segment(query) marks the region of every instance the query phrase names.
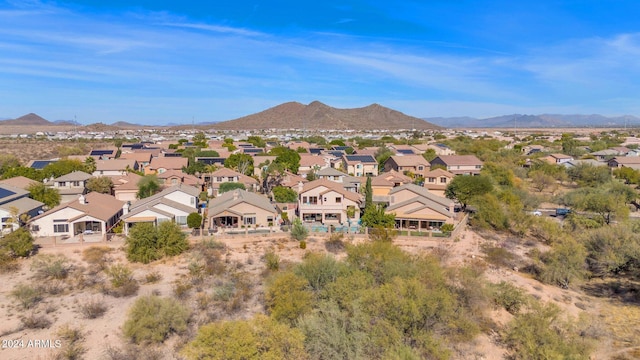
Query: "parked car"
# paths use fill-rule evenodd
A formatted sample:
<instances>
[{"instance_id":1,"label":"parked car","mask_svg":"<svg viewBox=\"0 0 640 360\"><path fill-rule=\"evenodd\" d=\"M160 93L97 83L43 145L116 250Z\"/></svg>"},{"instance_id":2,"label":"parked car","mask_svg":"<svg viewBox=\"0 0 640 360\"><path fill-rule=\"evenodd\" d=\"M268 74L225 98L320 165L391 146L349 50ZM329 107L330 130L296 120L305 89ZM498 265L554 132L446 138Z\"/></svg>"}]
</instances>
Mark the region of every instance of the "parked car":
<instances>
[{"instance_id":1,"label":"parked car","mask_svg":"<svg viewBox=\"0 0 640 360\"><path fill-rule=\"evenodd\" d=\"M538 210L534 210L536 211L532 211L531 214L535 216L542 216L542 212Z\"/></svg>"},{"instance_id":2,"label":"parked car","mask_svg":"<svg viewBox=\"0 0 640 360\"><path fill-rule=\"evenodd\" d=\"M571 209L563 208L557 208L556 211L556 216L566 216L572 212Z\"/></svg>"}]
</instances>

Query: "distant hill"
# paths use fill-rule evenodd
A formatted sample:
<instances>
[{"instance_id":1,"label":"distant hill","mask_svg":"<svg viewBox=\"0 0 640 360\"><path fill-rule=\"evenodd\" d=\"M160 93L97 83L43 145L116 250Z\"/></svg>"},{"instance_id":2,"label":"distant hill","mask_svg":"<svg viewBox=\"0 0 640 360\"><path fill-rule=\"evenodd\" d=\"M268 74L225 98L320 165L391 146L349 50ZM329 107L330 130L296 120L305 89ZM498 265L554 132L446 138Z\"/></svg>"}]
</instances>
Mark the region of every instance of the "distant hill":
<instances>
[{"instance_id":1,"label":"distant hill","mask_svg":"<svg viewBox=\"0 0 640 360\"><path fill-rule=\"evenodd\" d=\"M268 129L272 128L283 129L307 129L311 130L332 129L362 129L366 130L381 129L418 129L422 130L435 129L439 127L422 119L406 115L398 111L387 108L377 104L373 104L363 108L343 109L334 108L317 101L315 101L307 105L296 102L288 102L268 109L258 113L227 121L211 124L212 128L220 130L231 130Z\"/></svg>"},{"instance_id":2,"label":"distant hill","mask_svg":"<svg viewBox=\"0 0 640 360\"><path fill-rule=\"evenodd\" d=\"M30 113L17 118L8 120L4 120L0 121L0 125L5 126L48 126L55 125L54 123L50 122L34 113Z\"/></svg>"},{"instance_id":3,"label":"distant hill","mask_svg":"<svg viewBox=\"0 0 640 360\"><path fill-rule=\"evenodd\" d=\"M141 125L131 123L123 121L117 121L119 122L112 123L111 126L116 127L123 128L140 127Z\"/></svg>"},{"instance_id":4,"label":"distant hill","mask_svg":"<svg viewBox=\"0 0 640 360\"><path fill-rule=\"evenodd\" d=\"M425 120L446 128L515 128L513 127L526 128L583 127L636 127L640 126L640 118L629 115L614 117L608 117L596 114L588 115L584 115L576 114L572 115L550 114L532 115L513 114L489 118L453 117L446 118L442 117L424 118Z\"/></svg>"}]
</instances>

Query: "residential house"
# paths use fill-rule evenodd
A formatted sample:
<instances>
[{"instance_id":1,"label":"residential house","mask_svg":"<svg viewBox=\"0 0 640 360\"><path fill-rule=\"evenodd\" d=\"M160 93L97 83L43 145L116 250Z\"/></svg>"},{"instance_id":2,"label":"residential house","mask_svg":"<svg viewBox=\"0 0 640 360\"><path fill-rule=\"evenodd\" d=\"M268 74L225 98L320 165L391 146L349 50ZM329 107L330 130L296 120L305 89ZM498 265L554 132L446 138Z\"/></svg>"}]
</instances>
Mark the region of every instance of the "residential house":
<instances>
[{"instance_id":1,"label":"residential house","mask_svg":"<svg viewBox=\"0 0 640 360\"><path fill-rule=\"evenodd\" d=\"M139 190L138 183L143 177L133 172L128 172L124 175L110 176L114 185L113 188L113 196L117 199L121 201L132 203L138 200L137 198L137 194Z\"/></svg>"},{"instance_id":2,"label":"residential house","mask_svg":"<svg viewBox=\"0 0 640 360\"><path fill-rule=\"evenodd\" d=\"M362 197L360 194L346 190L341 184L325 179L319 179L307 183L301 186L298 198L298 216L305 222L319 222L325 224L348 224L358 222L362 203Z\"/></svg>"},{"instance_id":3,"label":"residential house","mask_svg":"<svg viewBox=\"0 0 640 360\"><path fill-rule=\"evenodd\" d=\"M342 167L347 173L357 177L364 176L378 176L378 163L375 158L371 155L346 155L346 154L342 156Z\"/></svg>"},{"instance_id":4,"label":"residential house","mask_svg":"<svg viewBox=\"0 0 640 360\"><path fill-rule=\"evenodd\" d=\"M117 149L116 148L113 148L109 149L95 149L90 151L89 157L91 157L95 159L96 160L106 160L115 159L117 153Z\"/></svg>"},{"instance_id":5,"label":"residential house","mask_svg":"<svg viewBox=\"0 0 640 360\"><path fill-rule=\"evenodd\" d=\"M30 186L41 183L23 176L15 176L17 177L7 178L9 179L0 180L0 185L7 185L11 186L25 190L28 190Z\"/></svg>"},{"instance_id":6,"label":"residential house","mask_svg":"<svg viewBox=\"0 0 640 360\"><path fill-rule=\"evenodd\" d=\"M123 207L125 203L116 199L110 195L95 192L91 192L85 195L80 195L76 200L59 206L33 218L29 222L30 228L32 233L35 237L54 236L58 236L68 238L73 237L79 234L93 234L104 235L110 231L118 222L123 213Z\"/></svg>"},{"instance_id":7,"label":"residential house","mask_svg":"<svg viewBox=\"0 0 640 360\"><path fill-rule=\"evenodd\" d=\"M567 162L574 160L573 156L568 155L555 153L556 154L550 154L544 157L539 158L552 164L555 164L560 165Z\"/></svg>"},{"instance_id":8,"label":"residential house","mask_svg":"<svg viewBox=\"0 0 640 360\"><path fill-rule=\"evenodd\" d=\"M61 197L60 203L67 203L78 199L78 196L87 193L86 185L88 180L94 176L82 171L74 171L70 173L50 180L45 183L45 185L58 191Z\"/></svg>"},{"instance_id":9,"label":"residential house","mask_svg":"<svg viewBox=\"0 0 640 360\"><path fill-rule=\"evenodd\" d=\"M530 155L543 152L545 151L545 147L541 145L533 144L531 145L526 145L522 147L522 152L526 155Z\"/></svg>"},{"instance_id":10,"label":"residential house","mask_svg":"<svg viewBox=\"0 0 640 360\"><path fill-rule=\"evenodd\" d=\"M390 157L385 161L384 166L384 171L387 172L392 170L405 174L403 173L409 172L418 175L423 176L429 170L431 165L425 158L420 155L403 155L401 156L395 155Z\"/></svg>"},{"instance_id":11,"label":"residential house","mask_svg":"<svg viewBox=\"0 0 640 360\"><path fill-rule=\"evenodd\" d=\"M188 158L178 157L171 157L163 156L161 157L156 157L152 158L148 166L144 168L145 175L154 174L161 174L169 170L180 170L184 167L188 167Z\"/></svg>"},{"instance_id":12,"label":"residential house","mask_svg":"<svg viewBox=\"0 0 640 360\"><path fill-rule=\"evenodd\" d=\"M136 160L132 159L114 159L110 160L96 160L96 169L92 175L97 177L98 176L115 176L124 175L131 170L137 171L140 170L139 165Z\"/></svg>"},{"instance_id":13,"label":"residential house","mask_svg":"<svg viewBox=\"0 0 640 360\"><path fill-rule=\"evenodd\" d=\"M444 197L445 190L448 185L452 180L455 175L450 172L440 168L437 168L428 172L424 174L424 182L423 187L430 191L432 193L436 195Z\"/></svg>"},{"instance_id":14,"label":"residential house","mask_svg":"<svg viewBox=\"0 0 640 360\"><path fill-rule=\"evenodd\" d=\"M444 144L440 143L433 144L415 144L411 146L416 150L415 153L417 154L421 154L429 150L433 150L437 156L443 156L455 155L455 151L450 148Z\"/></svg>"},{"instance_id":15,"label":"residential house","mask_svg":"<svg viewBox=\"0 0 640 360\"><path fill-rule=\"evenodd\" d=\"M149 165L153 156L151 152L144 151L146 152L130 152L122 153L119 158L119 159L128 160L135 160L140 168L143 168Z\"/></svg>"},{"instance_id":16,"label":"residential house","mask_svg":"<svg viewBox=\"0 0 640 360\"><path fill-rule=\"evenodd\" d=\"M221 168L211 173L203 174L203 179L207 187L208 196L217 196L219 193L220 185L223 183L232 182L244 184L246 189L250 191L257 191L259 184L257 180L251 177L228 168Z\"/></svg>"},{"instance_id":17,"label":"residential house","mask_svg":"<svg viewBox=\"0 0 640 360\"><path fill-rule=\"evenodd\" d=\"M36 216L42 211L44 204L29 197L29 191L24 189L6 184L0 184L0 229L3 233L7 231L12 231L18 229L23 222L28 218Z\"/></svg>"},{"instance_id":18,"label":"residential house","mask_svg":"<svg viewBox=\"0 0 640 360\"><path fill-rule=\"evenodd\" d=\"M298 170L298 175L305 177L312 172L317 172L318 170L330 167L329 159L323 156L319 155L313 155L304 153L300 155L300 162Z\"/></svg>"},{"instance_id":19,"label":"residential house","mask_svg":"<svg viewBox=\"0 0 640 360\"><path fill-rule=\"evenodd\" d=\"M422 231L426 231L438 229L445 223L454 223L455 216L454 209L454 202L449 199L435 195L428 190L415 184L406 184L395 188L389 194L391 198L390 203L385 212L391 214L395 214L396 222L396 226L401 229L413 229Z\"/></svg>"},{"instance_id":20,"label":"residential house","mask_svg":"<svg viewBox=\"0 0 640 360\"><path fill-rule=\"evenodd\" d=\"M413 180L409 177L401 173L394 170L390 170L379 175L371 178L372 198L375 203L389 203L388 195L393 188L409 183L412 183ZM366 178L364 178L362 187L366 186Z\"/></svg>"},{"instance_id":21,"label":"residential house","mask_svg":"<svg viewBox=\"0 0 640 360\"><path fill-rule=\"evenodd\" d=\"M432 168L438 165L445 167L446 170L456 175L479 175L483 165L483 162L474 155L441 155L438 156L430 162Z\"/></svg>"},{"instance_id":22,"label":"residential house","mask_svg":"<svg viewBox=\"0 0 640 360\"><path fill-rule=\"evenodd\" d=\"M265 196L239 189L224 193L210 201L209 206L207 223L209 228L228 227L232 228L245 227L265 227L272 226L277 223L278 217L278 213L276 209Z\"/></svg>"},{"instance_id":23,"label":"residential house","mask_svg":"<svg viewBox=\"0 0 640 360\"><path fill-rule=\"evenodd\" d=\"M126 234L135 224L143 222L153 223L155 225L163 221L173 221L182 227L186 226L186 219L189 214L195 212L199 212L199 201L200 189L182 184L178 184L160 192L147 198L141 199L136 202L129 205L126 209L122 219L125 225L124 230Z\"/></svg>"},{"instance_id":24,"label":"residential house","mask_svg":"<svg viewBox=\"0 0 640 360\"><path fill-rule=\"evenodd\" d=\"M197 177L193 175L187 174L179 170L172 169L156 175L162 187L168 187L173 186L179 184L183 184L196 187L202 188L202 180Z\"/></svg>"},{"instance_id":25,"label":"residential house","mask_svg":"<svg viewBox=\"0 0 640 360\"><path fill-rule=\"evenodd\" d=\"M326 179L341 184L345 189L349 191L359 193L364 178L351 176L340 171L334 168L326 168L318 171L316 175L318 179Z\"/></svg>"},{"instance_id":26,"label":"residential house","mask_svg":"<svg viewBox=\"0 0 640 360\"><path fill-rule=\"evenodd\" d=\"M612 168L619 168L626 167L631 168L635 170L640 170L640 157L615 157L607 162L607 165Z\"/></svg>"}]
</instances>

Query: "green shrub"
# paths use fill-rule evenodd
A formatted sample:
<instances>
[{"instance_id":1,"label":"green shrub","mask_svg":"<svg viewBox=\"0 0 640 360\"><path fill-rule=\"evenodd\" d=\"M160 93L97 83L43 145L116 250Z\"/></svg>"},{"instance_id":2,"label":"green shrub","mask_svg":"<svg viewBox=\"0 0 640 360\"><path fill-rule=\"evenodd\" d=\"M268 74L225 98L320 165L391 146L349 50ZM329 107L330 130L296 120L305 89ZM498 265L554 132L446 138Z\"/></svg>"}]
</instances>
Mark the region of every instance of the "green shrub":
<instances>
[{"instance_id":1,"label":"green shrub","mask_svg":"<svg viewBox=\"0 0 640 360\"><path fill-rule=\"evenodd\" d=\"M127 266L120 264L115 264L108 268L106 272L110 282L111 287L108 289L108 293L116 297L129 296L136 294L139 286L137 280L133 276L133 272Z\"/></svg>"},{"instance_id":2,"label":"green shrub","mask_svg":"<svg viewBox=\"0 0 640 360\"><path fill-rule=\"evenodd\" d=\"M3 237L0 241L0 248L4 248L10 251L12 257L26 257L30 255L33 251L34 247L33 242L33 238L28 230L24 228L20 228L8 234Z\"/></svg>"},{"instance_id":3,"label":"green shrub","mask_svg":"<svg viewBox=\"0 0 640 360\"><path fill-rule=\"evenodd\" d=\"M499 283L490 285L491 295L495 304L503 308L510 313L516 315L522 307L526 306L527 302L527 298L525 294L522 290L511 284L504 281Z\"/></svg>"},{"instance_id":4,"label":"green shrub","mask_svg":"<svg viewBox=\"0 0 640 360\"><path fill-rule=\"evenodd\" d=\"M293 329L286 325L277 322L263 315L258 315L250 320L223 321L212 323L201 327L195 339L183 349L182 354L188 359L231 360L278 359L303 360L309 358L304 349L303 336L300 330Z\"/></svg>"},{"instance_id":5,"label":"green shrub","mask_svg":"<svg viewBox=\"0 0 640 360\"><path fill-rule=\"evenodd\" d=\"M535 302L531 310L517 315L509 324L503 338L505 342L512 352L512 358L516 360L535 359L590 359L591 345L589 341L581 337L579 333L573 329L570 321L566 321L561 318L561 311L559 307L553 304L541 305Z\"/></svg>"},{"instance_id":6,"label":"green shrub","mask_svg":"<svg viewBox=\"0 0 640 360\"><path fill-rule=\"evenodd\" d=\"M126 247L127 257L130 261L146 263L160 259L166 256L174 256L179 254L188 249L188 243L187 238L176 223L170 221L166 221L159 224L157 228L152 223L142 223L138 224L131 229L126 241Z\"/></svg>"},{"instance_id":7,"label":"green shrub","mask_svg":"<svg viewBox=\"0 0 640 360\"><path fill-rule=\"evenodd\" d=\"M302 240L299 243L300 250L301 249L306 249L307 245L306 241Z\"/></svg>"},{"instance_id":8,"label":"green shrub","mask_svg":"<svg viewBox=\"0 0 640 360\"><path fill-rule=\"evenodd\" d=\"M268 270L275 271L279 270L280 262L280 257L273 251L269 251L265 253L264 258Z\"/></svg>"},{"instance_id":9,"label":"green shrub","mask_svg":"<svg viewBox=\"0 0 640 360\"><path fill-rule=\"evenodd\" d=\"M11 292L11 296L17 300L23 309L28 309L33 307L39 302L43 299L43 293L42 289L38 287L33 287L28 285L22 284L18 284Z\"/></svg>"},{"instance_id":10,"label":"green shrub","mask_svg":"<svg viewBox=\"0 0 640 360\"><path fill-rule=\"evenodd\" d=\"M157 343L162 342L170 335L174 333L180 334L186 331L190 315L189 310L178 301L174 299L157 297L159 296L143 296L136 300L129 311L128 317L123 327L123 331L126 337L136 344L148 342L153 342Z\"/></svg>"},{"instance_id":11,"label":"green shrub","mask_svg":"<svg viewBox=\"0 0 640 360\"><path fill-rule=\"evenodd\" d=\"M34 273L34 277L37 279L65 279L71 271L72 267L69 263L69 259L62 255L41 254L35 257L32 262L31 269Z\"/></svg>"},{"instance_id":12,"label":"green shrub","mask_svg":"<svg viewBox=\"0 0 640 360\"><path fill-rule=\"evenodd\" d=\"M276 276L269 284L265 293L265 302L272 317L276 320L293 324L299 316L310 311L312 304L312 296L311 292L307 290L309 285L307 280L290 272L286 272Z\"/></svg>"},{"instance_id":13,"label":"green shrub","mask_svg":"<svg viewBox=\"0 0 640 360\"><path fill-rule=\"evenodd\" d=\"M309 233L309 230L304 226L299 218L295 218L293 222L291 230L291 235L292 239L299 241L306 239Z\"/></svg>"}]
</instances>

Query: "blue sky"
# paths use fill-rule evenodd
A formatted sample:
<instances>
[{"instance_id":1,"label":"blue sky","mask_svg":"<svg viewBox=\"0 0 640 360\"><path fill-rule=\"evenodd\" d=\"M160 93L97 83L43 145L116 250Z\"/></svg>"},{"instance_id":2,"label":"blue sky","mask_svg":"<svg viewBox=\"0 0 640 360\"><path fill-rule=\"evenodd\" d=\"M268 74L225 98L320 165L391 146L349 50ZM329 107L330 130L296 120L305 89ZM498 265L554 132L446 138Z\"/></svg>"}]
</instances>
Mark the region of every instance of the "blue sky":
<instances>
[{"instance_id":1,"label":"blue sky","mask_svg":"<svg viewBox=\"0 0 640 360\"><path fill-rule=\"evenodd\" d=\"M81 123L126 121L147 124L185 123L228 120L251 114L288 101L307 103L316 100L338 108L354 108L376 103L419 117L454 116L487 117L515 113L533 114L552 113L571 114L640 115L640 39L640 1L544 0L513 0L331 1L172 1L150 0L72 1L0 0L0 117L11 118L34 112L49 120L76 118Z\"/></svg>"}]
</instances>

